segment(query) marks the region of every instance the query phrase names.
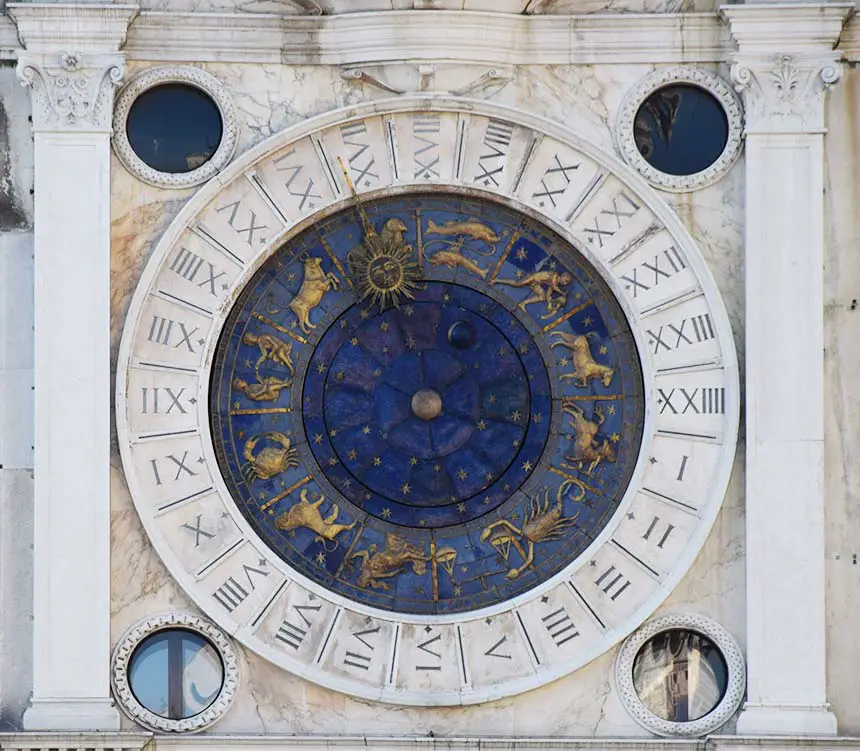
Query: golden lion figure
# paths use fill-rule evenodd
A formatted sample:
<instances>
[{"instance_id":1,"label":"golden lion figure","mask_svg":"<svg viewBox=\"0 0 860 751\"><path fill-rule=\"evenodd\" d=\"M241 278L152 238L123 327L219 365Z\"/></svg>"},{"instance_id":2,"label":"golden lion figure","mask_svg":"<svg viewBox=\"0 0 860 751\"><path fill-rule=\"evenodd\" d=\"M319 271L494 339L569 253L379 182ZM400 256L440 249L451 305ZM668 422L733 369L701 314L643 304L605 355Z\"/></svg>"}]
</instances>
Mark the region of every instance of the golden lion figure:
<instances>
[{"instance_id":1,"label":"golden lion figure","mask_svg":"<svg viewBox=\"0 0 860 751\"><path fill-rule=\"evenodd\" d=\"M549 488L544 488L542 499L539 494L530 500L530 506L521 529L505 518L492 523L483 530L480 538L483 542L488 541L501 552L507 563L510 545L514 546L522 560L521 565L510 569L506 575L507 579L514 579L520 576L534 561L535 546L543 542L560 539L576 524L579 514L569 517L563 516L564 495L576 481L566 480L558 488L555 504L550 505ZM585 494L584 488L577 482L580 494L572 500L581 500ZM520 540L527 542L527 551L523 549Z\"/></svg>"},{"instance_id":2,"label":"golden lion figure","mask_svg":"<svg viewBox=\"0 0 860 751\"><path fill-rule=\"evenodd\" d=\"M302 489L300 493L300 500L275 519L275 527L280 530L288 531L298 528L306 528L316 533L315 541L321 542L325 540L337 542L335 538L341 533L353 529L358 521L355 520L349 524L336 523L339 512L338 504L332 504L331 514L324 518L319 510L326 498L321 495L315 502L308 502L308 489Z\"/></svg>"},{"instance_id":3,"label":"golden lion figure","mask_svg":"<svg viewBox=\"0 0 860 751\"><path fill-rule=\"evenodd\" d=\"M550 334L558 339L551 344L551 347L562 346L570 350L573 367L573 372L560 375L560 380L571 379L577 387L586 388L590 379L599 379L605 387L609 387L615 372L613 368L596 362L590 350L588 338L595 335L595 332L589 332L583 336L565 332L557 331Z\"/></svg>"},{"instance_id":4,"label":"golden lion figure","mask_svg":"<svg viewBox=\"0 0 860 751\"><path fill-rule=\"evenodd\" d=\"M360 588L369 586L375 589L389 590L389 585L383 579L392 577L400 573L407 567L411 565L414 574L423 575L426 571L426 564L430 559L420 548L393 533L387 533L386 538L386 545L384 550L380 552L375 550L375 546L371 546L371 550L360 550L352 555L352 559L359 558L363 560L357 583Z\"/></svg>"},{"instance_id":5,"label":"golden lion figure","mask_svg":"<svg viewBox=\"0 0 860 751\"><path fill-rule=\"evenodd\" d=\"M597 439L599 428L603 423L605 418L601 410L595 407L594 413L597 418L594 422L586 418L582 409L577 405L573 399L568 397L562 399L562 410L573 418L574 433L573 454L564 456L574 469L581 469L585 463L589 464L586 474L591 475L601 461L615 462L617 457L608 440L604 439L601 444Z\"/></svg>"},{"instance_id":6,"label":"golden lion figure","mask_svg":"<svg viewBox=\"0 0 860 751\"><path fill-rule=\"evenodd\" d=\"M325 293L332 289L337 289L339 284L337 276L330 272L324 272L322 268L322 258L309 257L304 260L304 274L302 284L298 292L289 305L290 310L296 315L299 325L303 333L309 334L315 325L310 322L310 312L319 305Z\"/></svg>"}]
</instances>

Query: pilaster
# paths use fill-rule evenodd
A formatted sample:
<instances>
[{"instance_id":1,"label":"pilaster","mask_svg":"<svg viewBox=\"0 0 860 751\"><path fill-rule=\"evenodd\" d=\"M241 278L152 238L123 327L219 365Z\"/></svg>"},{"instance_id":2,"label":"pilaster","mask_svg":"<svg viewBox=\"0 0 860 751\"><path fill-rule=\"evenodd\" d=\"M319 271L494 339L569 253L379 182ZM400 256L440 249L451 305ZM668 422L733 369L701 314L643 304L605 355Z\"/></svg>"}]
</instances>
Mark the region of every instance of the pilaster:
<instances>
[{"instance_id":1,"label":"pilaster","mask_svg":"<svg viewBox=\"0 0 860 751\"><path fill-rule=\"evenodd\" d=\"M733 56L732 79L743 96L746 109L746 218L745 241L746 348L746 505L748 697L737 726L740 734L775 734L836 735L837 724L826 700L823 445L823 148L826 91L841 79L840 54L833 50L853 5L821 4L764 4L723 6L737 50Z\"/></svg>"},{"instance_id":2,"label":"pilaster","mask_svg":"<svg viewBox=\"0 0 860 751\"><path fill-rule=\"evenodd\" d=\"M109 234L111 118L114 90L122 79L124 55L119 51L137 6L34 4L8 5L25 49L19 54L18 77L32 93L35 161L35 324L34 328L35 416L33 699L24 717L25 728L36 730L118 730L119 716L109 692L110 563L109 494L110 380Z\"/></svg>"}]
</instances>

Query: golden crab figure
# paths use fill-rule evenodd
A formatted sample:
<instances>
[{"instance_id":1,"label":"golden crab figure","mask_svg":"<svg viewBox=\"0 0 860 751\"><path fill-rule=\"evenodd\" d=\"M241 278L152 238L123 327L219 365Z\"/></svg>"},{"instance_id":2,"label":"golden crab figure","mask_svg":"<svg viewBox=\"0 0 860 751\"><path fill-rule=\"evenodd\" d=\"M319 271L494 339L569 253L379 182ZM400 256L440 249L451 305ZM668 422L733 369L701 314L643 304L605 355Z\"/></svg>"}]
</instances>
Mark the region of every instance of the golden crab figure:
<instances>
[{"instance_id":1,"label":"golden crab figure","mask_svg":"<svg viewBox=\"0 0 860 751\"><path fill-rule=\"evenodd\" d=\"M414 293L421 278L421 271L413 247L403 240L407 228L403 221L395 217L386 220L381 230L377 232L368 215L343 162L339 160L344 176L352 194L362 227L362 242L350 251L347 257L350 273L356 290L362 301L368 299L381 310L398 306L402 298L414 299Z\"/></svg>"}]
</instances>

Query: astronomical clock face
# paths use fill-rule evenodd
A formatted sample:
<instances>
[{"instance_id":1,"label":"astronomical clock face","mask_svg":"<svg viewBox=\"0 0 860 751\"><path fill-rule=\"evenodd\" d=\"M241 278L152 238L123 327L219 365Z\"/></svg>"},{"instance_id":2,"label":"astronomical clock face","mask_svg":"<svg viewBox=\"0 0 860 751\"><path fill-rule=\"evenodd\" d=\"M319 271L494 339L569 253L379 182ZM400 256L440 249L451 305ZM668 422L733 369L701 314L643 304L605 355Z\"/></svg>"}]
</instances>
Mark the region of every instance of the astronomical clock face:
<instances>
[{"instance_id":1,"label":"astronomical clock face","mask_svg":"<svg viewBox=\"0 0 860 751\"><path fill-rule=\"evenodd\" d=\"M307 126L260 148L191 202L162 240L139 286L124 334L117 413L125 467L135 503L153 542L177 579L212 618L261 655L311 680L356 695L412 705L474 703L538 686L587 662L635 628L669 592L698 552L719 507L731 467L737 425L736 366L725 312L692 242L641 185L625 185L615 163L543 123L521 123L510 113L467 114L450 102L433 112L411 112L403 99L395 112Z\"/></svg>"}]
</instances>

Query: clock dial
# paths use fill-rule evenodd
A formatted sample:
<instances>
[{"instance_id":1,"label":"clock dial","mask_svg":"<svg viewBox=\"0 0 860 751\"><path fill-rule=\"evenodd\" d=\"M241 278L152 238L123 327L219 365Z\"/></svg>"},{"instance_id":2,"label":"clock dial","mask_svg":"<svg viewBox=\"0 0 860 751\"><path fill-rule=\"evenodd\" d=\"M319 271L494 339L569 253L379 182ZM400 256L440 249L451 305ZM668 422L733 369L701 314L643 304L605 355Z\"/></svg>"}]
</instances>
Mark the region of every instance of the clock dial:
<instances>
[{"instance_id":1,"label":"clock dial","mask_svg":"<svg viewBox=\"0 0 860 751\"><path fill-rule=\"evenodd\" d=\"M370 699L425 706L476 703L528 690L579 668L634 630L672 590L700 549L719 509L732 467L738 420L737 366L729 323L713 282L692 240L661 201L620 164L552 124L480 103L401 98L394 103L323 115L256 147L188 203L155 248L130 307L118 363L117 416L120 449L131 495L152 543L185 592L223 629L268 660L324 686Z\"/></svg>"},{"instance_id":2,"label":"clock dial","mask_svg":"<svg viewBox=\"0 0 860 751\"><path fill-rule=\"evenodd\" d=\"M527 591L567 567L599 534L622 500L637 460L645 417L641 370L631 330L612 292L582 255L534 219L498 204L455 196L411 194L347 208L301 232L274 253L249 282L223 328L213 368L210 407L219 465L233 498L251 527L282 560L325 588L370 606L406 613L457 613L492 605ZM361 212L387 252L375 258L379 271L374 277ZM406 284L409 265L414 266L414 284Z\"/></svg>"}]
</instances>

